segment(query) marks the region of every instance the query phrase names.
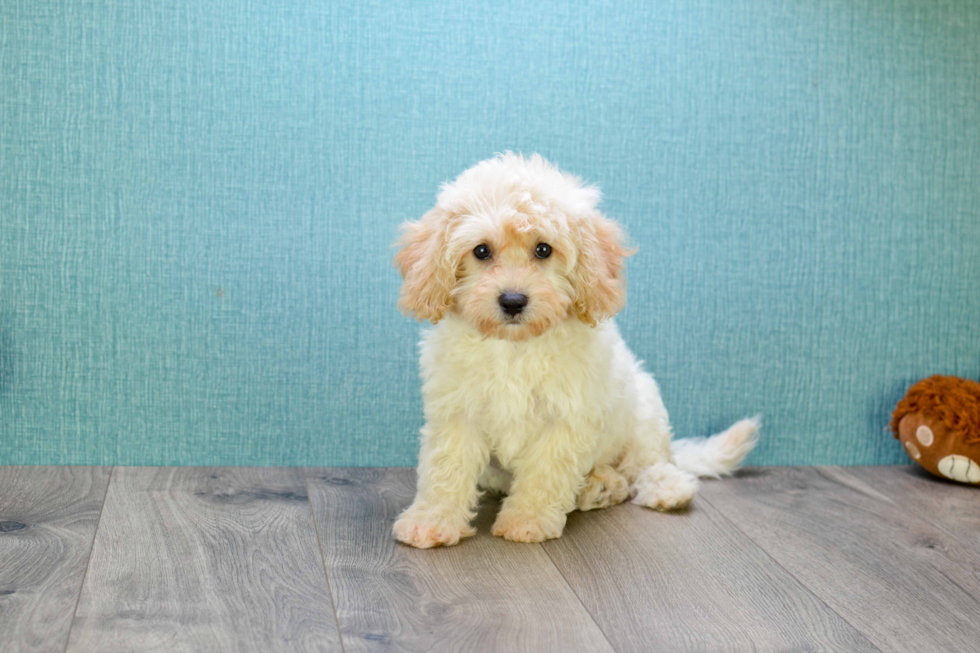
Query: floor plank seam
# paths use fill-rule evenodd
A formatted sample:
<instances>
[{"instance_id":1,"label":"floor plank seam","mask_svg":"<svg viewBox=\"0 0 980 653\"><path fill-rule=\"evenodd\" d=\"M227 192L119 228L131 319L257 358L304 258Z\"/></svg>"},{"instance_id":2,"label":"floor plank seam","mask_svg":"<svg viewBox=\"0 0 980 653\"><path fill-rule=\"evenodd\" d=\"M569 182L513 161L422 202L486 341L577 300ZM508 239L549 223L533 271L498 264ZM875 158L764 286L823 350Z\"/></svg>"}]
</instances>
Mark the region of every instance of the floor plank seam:
<instances>
[{"instance_id":1,"label":"floor plank seam","mask_svg":"<svg viewBox=\"0 0 980 653\"><path fill-rule=\"evenodd\" d=\"M337 612L337 602L332 589L321 539L315 511L312 504L310 487L308 475L308 468L303 467L302 470L303 479L307 494L307 504L310 510L317 541L318 550L320 554L321 564L324 571L324 577L331 600L331 606L334 617L342 653L345 653L344 636L339 623L339 616Z\"/></svg>"},{"instance_id":2,"label":"floor plank seam","mask_svg":"<svg viewBox=\"0 0 980 653\"><path fill-rule=\"evenodd\" d=\"M597 621L595 617L585 604L581 597L555 562L547 548L544 544L537 544L545 553L569 589L586 612L600 633L607 642L611 650L618 651L618 650Z\"/></svg>"},{"instance_id":3,"label":"floor plank seam","mask_svg":"<svg viewBox=\"0 0 980 653\"><path fill-rule=\"evenodd\" d=\"M702 492L699 498L709 504L734 530L742 535L766 556L774 564L785 572L831 612L835 614L863 638L873 648L884 653L882 649L872 642L864 632L826 602L823 597L818 594L805 583L799 577L773 557L766 549L728 517L723 510L710 501Z\"/></svg>"},{"instance_id":4,"label":"floor plank seam","mask_svg":"<svg viewBox=\"0 0 980 653\"><path fill-rule=\"evenodd\" d=\"M976 551L972 543L964 539L956 532L951 530L942 523L917 510L907 513L918 522L931 526L943 533L956 543L962 546L968 552L980 558L980 551ZM851 472L855 467L834 466L830 469L835 469L855 481L869 485L881 494L883 498L896 508L902 509L901 505L896 502L883 491L876 487L873 480L864 479ZM820 466L814 467L818 475L830 482L846 487L853 491L860 491L846 485L839 480L823 472L827 467Z\"/></svg>"},{"instance_id":5,"label":"floor plank seam","mask_svg":"<svg viewBox=\"0 0 980 653\"><path fill-rule=\"evenodd\" d=\"M222 539L202 537L165 550L172 556L153 568L165 576L184 566L189 548L251 541L246 523L266 527L267 499L292 501L284 550L268 564L298 580L295 607L308 643L339 651L386 646L425 649L442 639L455 614L474 625L453 642L526 644L562 640L566 650L633 651L633 642L656 643L671 651L726 641L738 648L768 650L825 645L837 650L924 650L941 640L948 650L969 650L971 627L956 625L975 612L980 593L972 575L979 557L975 496L899 469L825 466L751 471L724 484L707 483L684 528L644 519L650 511L612 509L586 515L561 538L531 547L504 542L486 533L495 509L480 509L478 547L423 559L407 548L403 552L412 564L389 575L371 566L397 545L391 535L391 514L414 490L409 471L396 469L377 474L326 474L324 469L299 467L304 489L289 468L241 478L212 471L183 481L205 504L199 522L238 526ZM12 497L34 514L44 514L55 525L24 541L47 557L33 567L46 572L49 558L67 572L54 583L43 573L46 612L30 612L34 629L12 628L18 620L0 618L0 626L45 643L44 650L70 652L93 643L93 633L109 638L143 617L102 600L111 610L93 608L92 596L115 596L115 580L135 569L126 541L153 531L166 520L146 511L147 496L131 500L130 482L142 487L147 468L105 465L11 477L43 492L36 502L27 490ZM281 541L277 536L243 549L235 560L264 562L260 554ZM374 577L387 598L383 615L360 588ZM232 641L239 632L280 632L279 621L255 628L251 619L241 629L220 631ZM942 620L925 631L906 617L913 610ZM118 530L116 514L143 515L139 528ZM427 591L430 579L462 582L454 591ZM324 620L323 601L331 603L337 640ZM28 529L34 522L15 516L4 531ZM646 534L669 549L653 559ZM229 521L215 512L227 506L245 517ZM698 610L686 611L669 597L676 592ZM465 566L486 559L493 564L485 574ZM185 623L176 617L157 621L196 626L197 612ZM315 579L315 543L325 576ZM344 598L346 633L341 631L338 603ZM103 495L93 528L98 483L103 485ZM302 564L292 563L288 548L296 545ZM216 570L237 572L244 563L230 563ZM105 511L110 489L117 488L111 511ZM532 600L523 602L514 589L527 589ZM711 582L691 586L688 573ZM304 490L310 522L300 512ZM0 542L19 543L28 530ZM714 563L715 535L724 537ZM146 588L151 573L129 589ZM630 592L614 594L625 582L634 584ZM590 616L587 623L574 607L575 601ZM198 634L203 642L213 629L202 628ZM355 563L363 573L348 572L348 563ZM171 487L166 468L156 468ZM549 572L539 551L553 564ZM228 618L219 625L243 624ZM501 631L502 622L519 626ZM197 579L183 583L194 591ZM575 615L573 622L556 615Z\"/></svg>"},{"instance_id":6,"label":"floor plank seam","mask_svg":"<svg viewBox=\"0 0 980 653\"><path fill-rule=\"evenodd\" d=\"M94 550L94 545L98 535L101 524L102 517L109 490L111 486L116 467L114 465L110 470L109 480L107 482L100 508L99 516L93 534L86 561L86 567L78 591L63 650L66 652L70 643L70 636L75 624L76 616L82 593L89 571Z\"/></svg>"},{"instance_id":7,"label":"floor plank seam","mask_svg":"<svg viewBox=\"0 0 980 653\"><path fill-rule=\"evenodd\" d=\"M980 555L980 551L976 551L972 543L964 539L957 533L951 530L942 523L937 521L917 511L912 513L915 518L924 523L931 525L944 533L956 542L964 547L968 551ZM871 484L874 487L873 481L866 481L858 477L851 471L854 467L841 467L841 471L854 479ZM893 505L900 507L899 505L889 498Z\"/></svg>"}]
</instances>

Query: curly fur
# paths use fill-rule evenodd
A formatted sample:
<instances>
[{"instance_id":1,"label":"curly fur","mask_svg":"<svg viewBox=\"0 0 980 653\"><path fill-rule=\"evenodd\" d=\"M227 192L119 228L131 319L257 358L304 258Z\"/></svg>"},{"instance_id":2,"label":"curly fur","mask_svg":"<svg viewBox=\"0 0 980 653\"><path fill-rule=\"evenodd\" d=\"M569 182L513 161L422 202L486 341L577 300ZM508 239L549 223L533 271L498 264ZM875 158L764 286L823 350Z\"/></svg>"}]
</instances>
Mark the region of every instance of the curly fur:
<instances>
[{"instance_id":1,"label":"curly fur","mask_svg":"<svg viewBox=\"0 0 980 653\"><path fill-rule=\"evenodd\" d=\"M405 312L437 325L425 332L420 346L425 409L417 497L393 525L396 538L419 548L454 544L470 534L481 487L507 493L492 533L514 541L535 542L560 536L570 510L601 508L627 499L658 510L680 508L690 503L698 486L697 475L729 474L754 445L759 423L746 419L719 436L681 447L676 465L671 449L671 426L656 383L626 346L612 319L625 303L624 259L630 255L620 228L598 210L600 191L557 169L538 155L527 157L506 153L472 167L442 189L435 207L419 221L404 225L395 264L404 277L399 304ZM505 292L523 292L530 300L517 318L503 313L497 299ZM552 246L552 256L540 260L533 253L540 242ZM479 261L472 252L483 243L493 252L491 258Z\"/></svg>"},{"instance_id":2,"label":"curly fur","mask_svg":"<svg viewBox=\"0 0 980 653\"><path fill-rule=\"evenodd\" d=\"M970 380L950 376L934 375L915 383L897 405L893 413L890 426L895 438L899 438L899 425L903 417L912 413L922 413L942 422L951 438L969 444L980 444L980 383Z\"/></svg>"}]
</instances>

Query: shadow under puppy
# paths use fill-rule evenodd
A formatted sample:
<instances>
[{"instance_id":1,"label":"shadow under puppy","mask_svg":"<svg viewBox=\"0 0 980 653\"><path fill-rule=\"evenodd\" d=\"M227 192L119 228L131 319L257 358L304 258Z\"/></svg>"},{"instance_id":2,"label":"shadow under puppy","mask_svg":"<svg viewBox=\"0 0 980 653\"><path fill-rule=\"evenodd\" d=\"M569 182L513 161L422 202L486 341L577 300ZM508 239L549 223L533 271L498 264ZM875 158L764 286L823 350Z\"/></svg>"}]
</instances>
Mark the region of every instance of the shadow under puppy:
<instances>
[{"instance_id":1,"label":"shadow under puppy","mask_svg":"<svg viewBox=\"0 0 980 653\"><path fill-rule=\"evenodd\" d=\"M628 254L620 229L596 208L602 194L535 155L528 158L507 153L478 164L444 186L434 207L417 222L405 223L394 263L404 277L399 307L434 326L421 337L421 365L426 422L423 426L416 498L393 525L396 539L419 548L453 544L475 533L472 523L481 487L507 493L491 533L517 542L537 542L561 536L568 512L606 507L626 500L659 510L687 507L699 487L698 477L730 474L756 444L758 420L743 420L713 438L671 442L672 432L658 386L626 346L612 318L625 304L624 259Z\"/></svg>"}]
</instances>

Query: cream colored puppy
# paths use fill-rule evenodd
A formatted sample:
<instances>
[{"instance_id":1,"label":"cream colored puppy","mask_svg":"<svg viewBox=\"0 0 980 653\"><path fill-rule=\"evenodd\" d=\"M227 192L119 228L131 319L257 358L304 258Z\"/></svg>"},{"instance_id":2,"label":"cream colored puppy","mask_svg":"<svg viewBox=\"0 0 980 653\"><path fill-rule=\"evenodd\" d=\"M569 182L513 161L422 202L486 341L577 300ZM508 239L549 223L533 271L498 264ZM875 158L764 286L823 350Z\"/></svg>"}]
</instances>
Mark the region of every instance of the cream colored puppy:
<instances>
[{"instance_id":1,"label":"cream colored puppy","mask_svg":"<svg viewBox=\"0 0 980 653\"><path fill-rule=\"evenodd\" d=\"M689 505L699 485L697 477L731 473L756 443L758 421L745 420L706 440L671 442L671 426L656 383L627 348L612 319L625 303L623 261L628 254L620 229L597 209L601 193L535 155L528 158L508 153L476 165L442 188L435 207L417 222L406 223L395 262L404 279L399 305L403 310L436 325L422 335L421 358L425 412L416 498L393 525L395 538L419 548L453 544L475 533L472 523L481 487L507 493L491 533L517 542L537 542L561 536L568 511L606 507L631 497L634 503L665 511Z\"/></svg>"}]
</instances>

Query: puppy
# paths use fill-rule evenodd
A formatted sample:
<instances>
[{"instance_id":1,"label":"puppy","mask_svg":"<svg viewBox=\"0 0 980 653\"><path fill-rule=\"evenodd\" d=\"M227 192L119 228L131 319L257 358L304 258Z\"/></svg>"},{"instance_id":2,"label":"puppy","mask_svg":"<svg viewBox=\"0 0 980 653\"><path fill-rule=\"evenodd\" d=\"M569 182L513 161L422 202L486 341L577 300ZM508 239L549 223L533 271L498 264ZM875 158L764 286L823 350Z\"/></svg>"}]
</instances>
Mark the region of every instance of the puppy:
<instances>
[{"instance_id":1,"label":"puppy","mask_svg":"<svg viewBox=\"0 0 980 653\"><path fill-rule=\"evenodd\" d=\"M629 255L620 228L597 209L601 191L563 172L537 155L527 158L509 152L476 165L442 188L435 206L417 222L405 223L394 263L403 277L399 306L405 312L436 325L424 333L420 347L425 415L415 500L400 516L392 528L398 541L420 548L454 544L476 532L472 525L481 488L506 493L491 533L515 542L539 542L561 536L569 511L601 508L627 500L662 511L689 506L699 486L698 477L730 474L757 442L758 420L743 420L708 440L671 442L672 432L657 384L628 349L612 319L625 302L624 259Z\"/></svg>"}]
</instances>

